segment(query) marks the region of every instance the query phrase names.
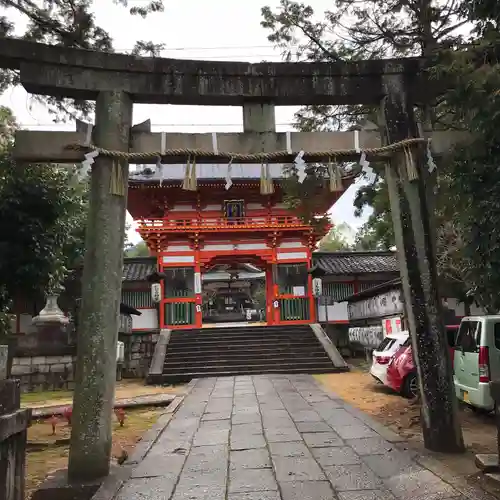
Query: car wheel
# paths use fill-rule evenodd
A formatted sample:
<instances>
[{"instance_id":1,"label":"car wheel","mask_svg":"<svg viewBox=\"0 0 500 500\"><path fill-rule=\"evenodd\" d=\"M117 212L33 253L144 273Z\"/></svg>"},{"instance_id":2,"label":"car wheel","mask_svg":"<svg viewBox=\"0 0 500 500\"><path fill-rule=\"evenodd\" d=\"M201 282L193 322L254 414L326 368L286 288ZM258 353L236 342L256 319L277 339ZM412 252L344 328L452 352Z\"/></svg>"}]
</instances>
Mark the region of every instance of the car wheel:
<instances>
[{"instance_id":1,"label":"car wheel","mask_svg":"<svg viewBox=\"0 0 500 500\"><path fill-rule=\"evenodd\" d=\"M416 373L410 373L406 378L404 382L402 393L404 397L412 399L417 397L419 390L418 381Z\"/></svg>"}]
</instances>

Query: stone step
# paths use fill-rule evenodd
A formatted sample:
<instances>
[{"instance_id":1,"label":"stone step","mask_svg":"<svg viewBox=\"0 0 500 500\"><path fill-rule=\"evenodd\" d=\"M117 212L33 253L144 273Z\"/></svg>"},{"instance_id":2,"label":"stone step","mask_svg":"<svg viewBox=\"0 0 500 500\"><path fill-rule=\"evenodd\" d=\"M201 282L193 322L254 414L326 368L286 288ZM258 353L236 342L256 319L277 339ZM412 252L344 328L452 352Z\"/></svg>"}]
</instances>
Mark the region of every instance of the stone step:
<instances>
[{"instance_id":1,"label":"stone step","mask_svg":"<svg viewBox=\"0 0 500 500\"><path fill-rule=\"evenodd\" d=\"M311 374L334 373L346 372L349 369L343 367L339 368L330 363L328 367L318 367L318 368L298 366L289 366L281 367L277 366L271 367L267 366L249 367L242 367L240 369L220 367L220 371L209 372L201 371L194 371L178 372L159 375L152 375L148 376L147 382L151 384L174 383L186 382L195 378L218 377L245 375L292 373L299 374Z\"/></svg>"},{"instance_id":2,"label":"stone step","mask_svg":"<svg viewBox=\"0 0 500 500\"><path fill-rule=\"evenodd\" d=\"M202 338L198 339L192 338L193 339L179 338L170 340L169 345L180 345L184 344L189 345L195 344L206 345L222 344L221 345L246 343L247 344L258 343L277 344L275 343L298 344L305 344L318 342L315 337L295 337L297 338L289 337L263 337L257 338L233 337L226 339L216 337L218 338L208 338L206 339Z\"/></svg>"},{"instance_id":3,"label":"stone step","mask_svg":"<svg viewBox=\"0 0 500 500\"><path fill-rule=\"evenodd\" d=\"M309 369L316 370L320 372L328 372L332 365L330 361L301 361L296 361L289 361L268 364L264 363L248 365L242 364L227 365L223 363L207 364L203 366L165 367L163 373L165 375L176 373L186 373L194 371L208 373L223 371L236 371L234 372L250 371L258 373L262 370L269 372L268 370L278 370L285 373L289 370L294 369L302 369L304 373L308 373Z\"/></svg>"},{"instance_id":4,"label":"stone step","mask_svg":"<svg viewBox=\"0 0 500 500\"><path fill-rule=\"evenodd\" d=\"M212 350L237 352L241 350L246 352L253 351L258 351L263 349L283 351L287 351L291 350L298 351L306 349L312 349L317 347L316 343L287 344L281 343L245 343L225 344L199 344L191 345L187 344L177 345L168 345L168 352L183 352L188 351L203 352Z\"/></svg>"},{"instance_id":5,"label":"stone step","mask_svg":"<svg viewBox=\"0 0 500 500\"><path fill-rule=\"evenodd\" d=\"M295 354L279 356L267 356L257 357L250 354L245 358L241 357L235 359L223 356L218 358L207 359L204 357L200 359L181 360L177 357L168 358L168 353L164 365L164 369L170 368L178 366L183 367L187 365L191 367L196 366L206 367L212 365L256 365L260 364L263 365L289 363L289 364L298 363L324 362L331 363L330 357L323 353L323 355L316 354L308 356L304 353L299 357Z\"/></svg>"},{"instance_id":6,"label":"stone step","mask_svg":"<svg viewBox=\"0 0 500 500\"><path fill-rule=\"evenodd\" d=\"M175 333L171 334L171 339L189 339L187 340L198 339L206 340L213 339L220 339L243 338L273 338L277 339L284 338L291 338L289 339L309 337L311 333L306 331L294 332L285 332L278 333L280 332L232 332L222 334L218 332L214 332L209 335L203 334L198 335L194 333L187 334L183 333Z\"/></svg>"},{"instance_id":7,"label":"stone step","mask_svg":"<svg viewBox=\"0 0 500 500\"><path fill-rule=\"evenodd\" d=\"M179 334L184 334L209 335L215 333L222 335L226 333L239 333L243 332L250 333L268 332L270 333L274 332L280 334L288 331L292 333L299 332L304 332L308 333L311 329L310 326L296 325L290 325L288 326L265 326L253 327L249 326L241 327L222 327L194 329L190 329L179 331L173 331L172 333L176 335Z\"/></svg>"},{"instance_id":8,"label":"stone step","mask_svg":"<svg viewBox=\"0 0 500 500\"><path fill-rule=\"evenodd\" d=\"M203 359L220 358L220 357L229 356L233 358L264 357L289 355L294 356L307 354L310 355L320 355L324 354L324 349L320 346L313 346L307 349L301 348L285 348L279 347L254 349L250 351L249 350L213 349L203 351ZM173 350L167 349L166 358L173 357L185 360L194 359L200 359L200 355L198 350L189 349L183 350Z\"/></svg>"},{"instance_id":9,"label":"stone step","mask_svg":"<svg viewBox=\"0 0 500 500\"><path fill-rule=\"evenodd\" d=\"M187 380L191 377L203 377L233 374L282 373L320 373L344 371L344 366L339 368L334 365L309 325L298 325L300 326L212 328L208 329L175 331L171 333L163 362L163 375L157 374L147 378L151 382L169 382L180 379Z\"/></svg>"}]
</instances>

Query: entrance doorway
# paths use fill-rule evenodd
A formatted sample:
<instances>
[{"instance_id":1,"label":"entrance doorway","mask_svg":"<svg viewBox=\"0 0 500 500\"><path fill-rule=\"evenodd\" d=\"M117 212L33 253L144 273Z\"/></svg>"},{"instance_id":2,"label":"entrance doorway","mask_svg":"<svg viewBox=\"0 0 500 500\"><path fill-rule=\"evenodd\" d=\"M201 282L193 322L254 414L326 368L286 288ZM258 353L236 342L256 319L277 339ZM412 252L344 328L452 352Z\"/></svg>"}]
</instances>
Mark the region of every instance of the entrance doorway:
<instances>
[{"instance_id":1,"label":"entrance doorway","mask_svg":"<svg viewBox=\"0 0 500 500\"><path fill-rule=\"evenodd\" d=\"M202 275L202 322L211 324L216 323L265 323L266 302L265 272L249 263L233 265L217 265Z\"/></svg>"},{"instance_id":2,"label":"entrance doorway","mask_svg":"<svg viewBox=\"0 0 500 500\"><path fill-rule=\"evenodd\" d=\"M202 321L203 325L224 324L233 324L266 323L266 274L262 267L248 262L239 262L225 263L215 261L202 275Z\"/></svg>"}]
</instances>

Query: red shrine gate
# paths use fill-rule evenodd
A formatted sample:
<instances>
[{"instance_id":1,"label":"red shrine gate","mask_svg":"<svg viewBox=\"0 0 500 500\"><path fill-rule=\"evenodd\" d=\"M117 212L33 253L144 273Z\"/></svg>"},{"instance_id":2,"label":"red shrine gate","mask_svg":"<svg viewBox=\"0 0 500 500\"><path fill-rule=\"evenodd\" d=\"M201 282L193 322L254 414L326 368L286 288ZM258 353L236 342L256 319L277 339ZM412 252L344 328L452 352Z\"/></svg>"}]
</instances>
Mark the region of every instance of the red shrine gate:
<instances>
[{"instance_id":1,"label":"red shrine gate","mask_svg":"<svg viewBox=\"0 0 500 500\"><path fill-rule=\"evenodd\" d=\"M306 224L283 203L283 191L278 178L274 182L274 193L267 195L261 195L259 178L233 179L229 190L224 189L226 183L222 172L219 179L205 179L198 174L197 190L183 190L179 179L160 180L159 175L147 172L129 177L128 209L138 224L138 231L146 242L150 250L158 259L158 269L169 277L162 284L162 299L160 305L160 328L187 329L202 326L202 273L219 264L251 263L266 272L266 320L268 325L315 323L315 303L312 295L311 278L308 273L311 263L311 254L322 234L316 234L310 225ZM331 193L336 199L340 193Z\"/></svg>"}]
</instances>

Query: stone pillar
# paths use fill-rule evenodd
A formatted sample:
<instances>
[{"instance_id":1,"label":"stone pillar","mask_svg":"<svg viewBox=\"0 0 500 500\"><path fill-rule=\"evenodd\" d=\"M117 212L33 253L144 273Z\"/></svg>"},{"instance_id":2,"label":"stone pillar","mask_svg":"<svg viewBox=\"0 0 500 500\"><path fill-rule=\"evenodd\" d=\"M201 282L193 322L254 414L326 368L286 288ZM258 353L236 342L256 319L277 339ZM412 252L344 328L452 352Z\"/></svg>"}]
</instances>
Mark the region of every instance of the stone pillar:
<instances>
[{"instance_id":1,"label":"stone pillar","mask_svg":"<svg viewBox=\"0 0 500 500\"><path fill-rule=\"evenodd\" d=\"M6 380L10 374L9 365L9 346L0 344L0 381L2 380Z\"/></svg>"},{"instance_id":2,"label":"stone pillar","mask_svg":"<svg viewBox=\"0 0 500 500\"><path fill-rule=\"evenodd\" d=\"M452 371L444 325L441 302L438 290L435 251L435 241L432 237L426 187L427 176L425 148L413 149L419 179L410 181L406 170L404 152L395 153L386 168L385 180L388 184L395 236L409 327L412 339L413 352L419 378L421 401L421 420L425 447L431 450L441 452L462 452L464 447L452 377ZM389 75L384 77L385 97L382 103L383 135L386 143L393 143L411 137L419 137L412 104L405 92L405 78L401 75Z\"/></svg>"},{"instance_id":3,"label":"stone pillar","mask_svg":"<svg viewBox=\"0 0 500 500\"><path fill-rule=\"evenodd\" d=\"M243 126L244 132L257 134L256 142L251 149L255 151L267 152L272 151L274 147L272 137L267 133L271 132L274 133L276 128L275 119L275 108L274 104L268 103L245 103L243 106ZM272 266L269 262L266 269L266 320L268 325L275 324L276 310L273 306L275 298L275 288L273 280L273 270Z\"/></svg>"},{"instance_id":4,"label":"stone pillar","mask_svg":"<svg viewBox=\"0 0 500 500\"><path fill-rule=\"evenodd\" d=\"M245 103L243 106L243 126L244 132L254 132L258 133L269 132L275 132L276 127L275 118L275 108L274 104L266 103L267 104L253 103Z\"/></svg>"},{"instance_id":5,"label":"stone pillar","mask_svg":"<svg viewBox=\"0 0 500 500\"><path fill-rule=\"evenodd\" d=\"M82 282L82 302L79 322L76 379L69 460L68 477L71 482L94 481L109 474L112 439L112 415L114 398L119 307L122 281L123 252L128 175L128 161L97 157L92 169L90 201L86 239L86 249ZM93 138L96 145L107 149L128 151L132 112L132 102L127 94L121 91L100 92L96 105L96 125ZM112 177L118 170L121 175L114 177L120 181L112 184ZM117 185L122 194L115 194Z\"/></svg>"}]
</instances>

